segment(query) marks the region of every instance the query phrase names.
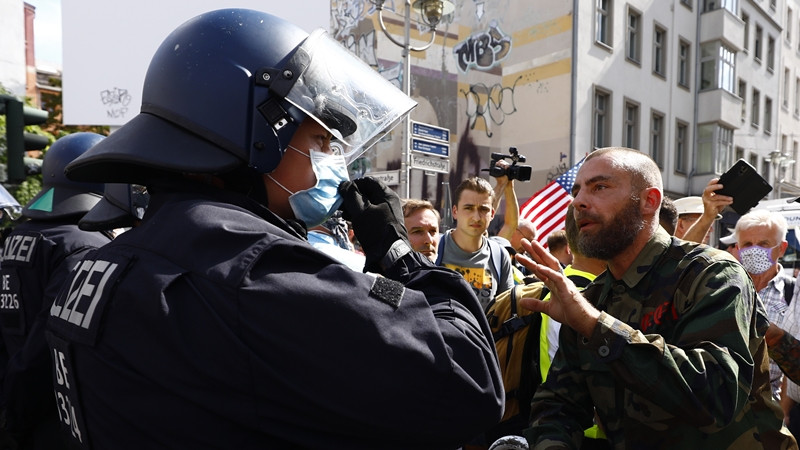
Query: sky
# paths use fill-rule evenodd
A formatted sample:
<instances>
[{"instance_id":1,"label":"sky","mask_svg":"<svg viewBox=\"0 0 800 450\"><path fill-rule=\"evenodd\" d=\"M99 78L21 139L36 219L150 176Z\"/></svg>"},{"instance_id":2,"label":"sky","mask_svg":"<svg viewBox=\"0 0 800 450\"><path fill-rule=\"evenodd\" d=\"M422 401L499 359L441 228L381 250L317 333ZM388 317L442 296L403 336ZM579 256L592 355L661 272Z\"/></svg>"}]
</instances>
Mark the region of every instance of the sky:
<instances>
[{"instance_id":1,"label":"sky","mask_svg":"<svg viewBox=\"0 0 800 450\"><path fill-rule=\"evenodd\" d=\"M62 36L61 13L61 0L27 0L27 2L36 7L34 23L35 41L35 54L38 65L54 65L58 67L62 67Z\"/></svg>"}]
</instances>

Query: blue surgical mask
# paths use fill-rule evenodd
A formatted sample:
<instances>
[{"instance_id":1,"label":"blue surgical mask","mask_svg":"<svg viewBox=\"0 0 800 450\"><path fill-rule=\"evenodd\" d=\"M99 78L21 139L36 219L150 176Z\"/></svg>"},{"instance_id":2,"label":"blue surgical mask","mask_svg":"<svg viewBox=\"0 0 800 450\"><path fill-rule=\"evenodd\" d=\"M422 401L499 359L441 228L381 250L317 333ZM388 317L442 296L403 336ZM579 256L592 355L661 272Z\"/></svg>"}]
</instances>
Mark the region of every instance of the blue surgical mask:
<instances>
[{"instance_id":1,"label":"blue surgical mask","mask_svg":"<svg viewBox=\"0 0 800 450\"><path fill-rule=\"evenodd\" d=\"M310 150L308 155L292 146L287 147L310 158L312 168L317 180L316 185L308 189L292 192L272 177L268 175L276 184L290 194L288 200L296 218L301 220L310 228L321 224L331 216L342 203L342 199L338 192L338 187L341 182L349 180L346 162L344 156L328 154L323 152Z\"/></svg>"}]
</instances>

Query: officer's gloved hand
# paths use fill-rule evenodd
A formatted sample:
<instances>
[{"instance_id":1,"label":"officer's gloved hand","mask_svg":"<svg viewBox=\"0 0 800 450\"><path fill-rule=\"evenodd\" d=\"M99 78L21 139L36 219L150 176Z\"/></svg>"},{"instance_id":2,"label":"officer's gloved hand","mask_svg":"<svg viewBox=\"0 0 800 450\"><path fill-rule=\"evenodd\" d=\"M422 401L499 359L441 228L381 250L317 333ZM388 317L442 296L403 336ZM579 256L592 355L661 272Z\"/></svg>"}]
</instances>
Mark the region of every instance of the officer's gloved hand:
<instances>
[{"instance_id":1,"label":"officer's gloved hand","mask_svg":"<svg viewBox=\"0 0 800 450\"><path fill-rule=\"evenodd\" d=\"M369 177L343 182L339 185L339 192L343 198L342 209L344 219L351 221L355 234L362 246L366 257L365 270L376 273L383 273L403 256L411 251L404 222L400 200L396 193L379 180Z\"/></svg>"}]
</instances>

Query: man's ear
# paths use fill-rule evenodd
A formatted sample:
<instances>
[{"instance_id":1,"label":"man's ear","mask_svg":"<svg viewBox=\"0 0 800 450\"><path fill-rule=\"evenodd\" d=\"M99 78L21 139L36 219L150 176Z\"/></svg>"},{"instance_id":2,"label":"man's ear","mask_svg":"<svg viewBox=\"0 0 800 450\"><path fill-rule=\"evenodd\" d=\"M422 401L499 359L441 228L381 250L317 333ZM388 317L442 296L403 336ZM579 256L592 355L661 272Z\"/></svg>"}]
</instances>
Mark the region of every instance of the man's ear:
<instances>
[{"instance_id":1,"label":"man's ear","mask_svg":"<svg viewBox=\"0 0 800 450\"><path fill-rule=\"evenodd\" d=\"M644 188L641 198L641 201L643 209L643 213L655 214L660 207L662 200L662 193L656 188L654 187Z\"/></svg>"}]
</instances>

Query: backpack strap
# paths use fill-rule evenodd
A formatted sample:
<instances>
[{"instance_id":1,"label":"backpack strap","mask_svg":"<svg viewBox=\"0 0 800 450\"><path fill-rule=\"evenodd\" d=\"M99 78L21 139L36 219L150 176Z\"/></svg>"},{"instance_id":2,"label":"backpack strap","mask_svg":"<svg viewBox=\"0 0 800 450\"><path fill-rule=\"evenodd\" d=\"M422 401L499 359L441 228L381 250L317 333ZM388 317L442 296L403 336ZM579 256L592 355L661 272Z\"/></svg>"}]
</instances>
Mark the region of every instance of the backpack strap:
<instances>
[{"instance_id":1,"label":"backpack strap","mask_svg":"<svg viewBox=\"0 0 800 450\"><path fill-rule=\"evenodd\" d=\"M499 243L487 237L486 237L488 244L490 255L490 260L496 277L499 285L499 281L502 275L501 268L502 270L502 257L505 250L501 247Z\"/></svg>"},{"instance_id":2,"label":"backpack strap","mask_svg":"<svg viewBox=\"0 0 800 450\"><path fill-rule=\"evenodd\" d=\"M791 304L792 299L793 297L795 284L795 280L787 277L784 281L783 291L784 289L784 298L787 305Z\"/></svg>"},{"instance_id":3,"label":"backpack strap","mask_svg":"<svg viewBox=\"0 0 800 450\"><path fill-rule=\"evenodd\" d=\"M445 233L447 234L442 235L438 244L437 253L437 257L435 263L436 266L441 266L442 261L445 248L445 244L449 233Z\"/></svg>"},{"instance_id":4,"label":"backpack strap","mask_svg":"<svg viewBox=\"0 0 800 450\"><path fill-rule=\"evenodd\" d=\"M514 333L515 332L529 325L534 318L534 314L523 316L519 316L517 313L517 306L518 302L517 295L518 286L514 286L511 290L510 295L510 316L500 327L497 332L492 333L495 342ZM509 355L511 350L509 348Z\"/></svg>"}]
</instances>

